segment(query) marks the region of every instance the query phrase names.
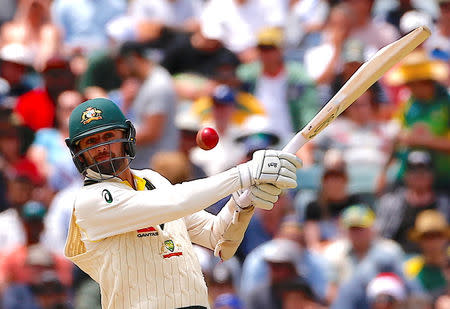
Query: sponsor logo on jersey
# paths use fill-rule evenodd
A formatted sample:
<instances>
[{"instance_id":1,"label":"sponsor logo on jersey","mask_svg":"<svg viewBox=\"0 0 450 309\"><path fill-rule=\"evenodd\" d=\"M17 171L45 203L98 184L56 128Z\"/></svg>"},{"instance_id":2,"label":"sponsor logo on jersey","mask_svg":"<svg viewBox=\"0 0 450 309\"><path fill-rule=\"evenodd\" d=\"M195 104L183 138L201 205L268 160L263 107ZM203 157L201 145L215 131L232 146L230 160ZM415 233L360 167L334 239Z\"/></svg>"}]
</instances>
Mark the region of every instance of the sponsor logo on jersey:
<instances>
[{"instance_id":1,"label":"sponsor logo on jersey","mask_svg":"<svg viewBox=\"0 0 450 309\"><path fill-rule=\"evenodd\" d=\"M175 256L179 256L183 254L181 250L181 245L173 242L172 240L165 240L163 243L162 247L161 245L161 254L163 257L164 258L169 258Z\"/></svg>"},{"instance_id":2,"label":"sponsor logo on jersey","mask_svg":"<svg viewBox=\"0 0 450 309\"><path fill-rule=\"evenodd\" d=\"M88 107L82 114L81 119L81 123L86 124L90 123L91 121L98 120L102 119L101 112L102 114L102 111L93 107Z\"/></svg>"},{"instance_id":3,"label":"sponsor logo on jersey","mask_svg":"<svg viewBox=\"0 0 450 309\"><path fill-rule=\"evenodd\" d=\"M109 190L105 189L102 191L102 195L106 202L108 203L112 203L113 199L111 193L110 194Z\"/></svg>"},{"instance_id":4,"label":"sponsor logo on jersey","mask_svg":"<svg viewBox=\"0 0 450 309\"><path fill-rule=\"evenodd\" d=\"M146 228L145 228L137 230L137 237L142 238L140 237L158 236L159 234L155 227L148 227Z\"/></svg>"}]
</instances>

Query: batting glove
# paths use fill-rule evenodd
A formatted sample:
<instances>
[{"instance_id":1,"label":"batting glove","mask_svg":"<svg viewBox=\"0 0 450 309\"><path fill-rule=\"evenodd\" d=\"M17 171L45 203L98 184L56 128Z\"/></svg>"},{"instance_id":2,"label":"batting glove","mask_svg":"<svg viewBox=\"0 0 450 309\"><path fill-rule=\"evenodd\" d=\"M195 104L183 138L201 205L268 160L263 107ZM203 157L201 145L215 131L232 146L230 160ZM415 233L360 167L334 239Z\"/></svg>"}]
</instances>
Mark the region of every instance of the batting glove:
<instances>
[{"instance_id":1,"label":"batting glove","mask_svg":"<svg viewBox=\"0 0 450 309\"><path fill-rule=\"evenodd\" d=\"M295 188L297 186L296 175L296 170L302 166L302 161L293 154L281 151L271 150L259 150L254 153L251 161L241 164L237 166L240 176L243 189L251 186L251 185L267 183L272 184L281 189Z\"/></svg>"},{"instance_id":2,"label":"batting glove","mask_svg":"<svg viewBox=\"0 0 450 309\"><path fill-rule=\"evenodd\" d=\"M239 208L244 209L253 206L263 209L268 210L273 209L274 203L278 200L278 196L281 194L282 190L275 186L271 184L261 184L256 186L252 186L247 189L238 191L233 193L232 196L236 204Z\"/></svg>"}]
</instances>

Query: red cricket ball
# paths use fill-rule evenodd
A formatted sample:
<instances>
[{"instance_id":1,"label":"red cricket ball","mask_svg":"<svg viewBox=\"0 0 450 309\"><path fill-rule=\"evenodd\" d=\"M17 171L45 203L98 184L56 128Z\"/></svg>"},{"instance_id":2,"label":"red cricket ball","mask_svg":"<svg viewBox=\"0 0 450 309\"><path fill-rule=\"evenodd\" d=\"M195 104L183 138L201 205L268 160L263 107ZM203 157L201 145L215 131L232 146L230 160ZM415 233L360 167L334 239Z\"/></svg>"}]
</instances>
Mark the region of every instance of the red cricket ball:
<instances>
[{"instance_id":1,"label":"red cricket ball","mask_svg":"<svg viewBox=\"0 0 450 309\"><path fill-rule=\"evenodd\" d=\"M202 149L206 150L210 150L214 148L217 144L219 140L219 137L217 131L210 127L205 127L198 131L196 138L197 145Z\"/></svg>"}]
</instances>

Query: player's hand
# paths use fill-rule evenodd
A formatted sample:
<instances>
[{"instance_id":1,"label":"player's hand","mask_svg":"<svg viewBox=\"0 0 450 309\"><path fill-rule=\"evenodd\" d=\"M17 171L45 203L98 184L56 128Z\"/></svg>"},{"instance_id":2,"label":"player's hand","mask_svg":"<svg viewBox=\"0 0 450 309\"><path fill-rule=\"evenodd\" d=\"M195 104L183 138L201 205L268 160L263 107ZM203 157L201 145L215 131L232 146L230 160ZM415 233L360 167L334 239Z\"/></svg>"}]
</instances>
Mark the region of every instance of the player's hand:
<instances>
[{"instance_id":1,"label":"player's hand","mask_svg":"<svg viewBox=\"0 0 450 309\"><path fill-rule=\"evenodd\" d=\"M254 185L247 189L238 191L233 193L232 196L237 206L243 209L253 206L263 209L268 210L273 209L274 203L278 200L278 196L281 194L282 190L275 186L271 184L262 184L258 185Z\"/></svg>"},{"instance_id":2,"label":"player's hand","mask_svg":"<svg viewBox=\"0 0 450 309\"><path fill-rule=\"evenodd\" d=\"M237 166L240 176L243 189L251 186L251 185L267 183L272 184L281 189L294 188L297 186L296 175L296 170L302 167L302 162L298 157L293 154L281 151L271 150L259 150L254 153L251 161Z\"/></svg>"}]
</instances>

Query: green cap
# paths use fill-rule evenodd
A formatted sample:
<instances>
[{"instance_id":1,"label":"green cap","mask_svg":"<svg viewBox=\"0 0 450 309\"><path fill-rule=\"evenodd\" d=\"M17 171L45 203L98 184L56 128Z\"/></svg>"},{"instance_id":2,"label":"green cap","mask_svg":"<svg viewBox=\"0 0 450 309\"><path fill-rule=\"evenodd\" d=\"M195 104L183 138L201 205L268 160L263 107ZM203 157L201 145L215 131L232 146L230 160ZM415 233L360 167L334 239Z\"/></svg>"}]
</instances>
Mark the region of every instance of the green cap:
<instances>
[{"instance_id":1,"label":"green cap","mask_svg":"<svg viewBox=\"0 0 450 309\"><path fill-rule=\"evenodd\" d=\"M125 117L117 105L109 99L101 98L95 98L84 102L75 108L72 112L69 122L69 143L73 145L84 137L110 130L117 129L123 129L127 130L129 126L126 121Z\"/></svg>"},{"instance_id":2,"label":"green cap","mask_svg":"<svg viewBox=\"0 0 450 309\"><path fill-rule=\"evenodd\" d=\"M41 203L36 201L30 201L23 205L21 213L21 217L26 221L37 220L42 220L46 214L46 210L45 206Z\"/></svg>"}]
</instances>

